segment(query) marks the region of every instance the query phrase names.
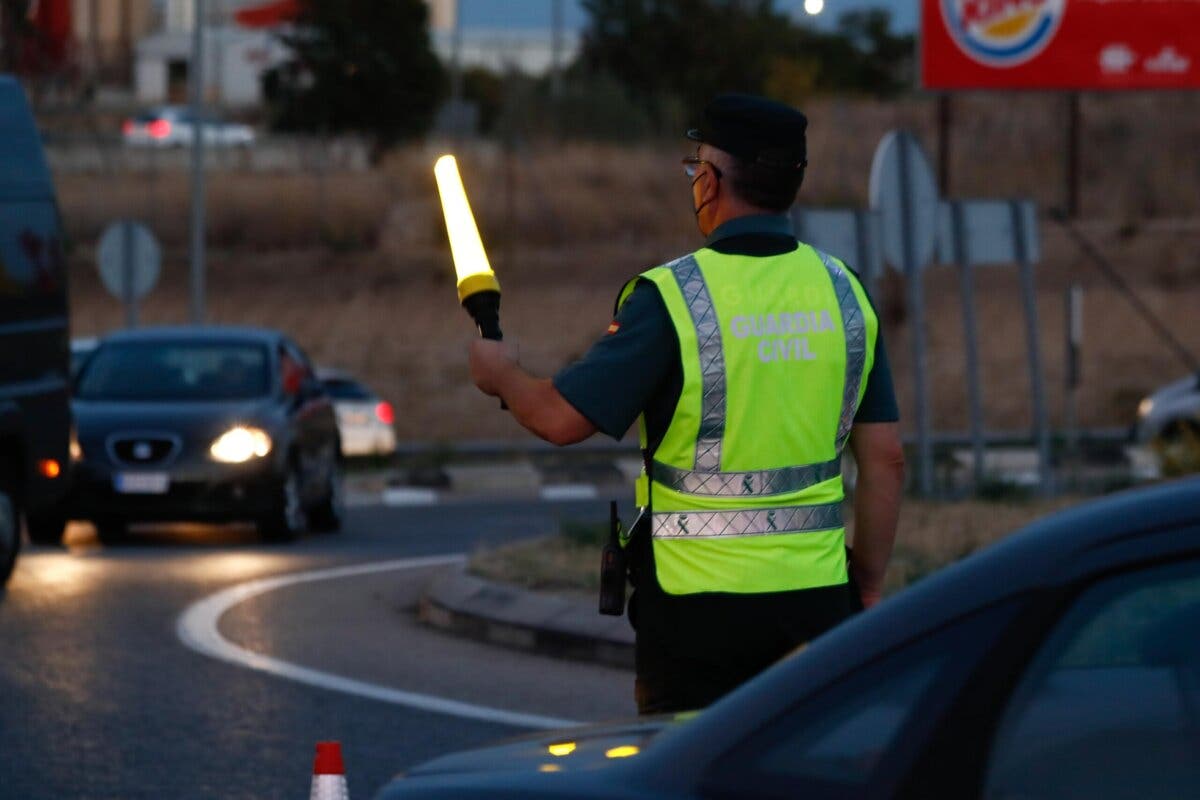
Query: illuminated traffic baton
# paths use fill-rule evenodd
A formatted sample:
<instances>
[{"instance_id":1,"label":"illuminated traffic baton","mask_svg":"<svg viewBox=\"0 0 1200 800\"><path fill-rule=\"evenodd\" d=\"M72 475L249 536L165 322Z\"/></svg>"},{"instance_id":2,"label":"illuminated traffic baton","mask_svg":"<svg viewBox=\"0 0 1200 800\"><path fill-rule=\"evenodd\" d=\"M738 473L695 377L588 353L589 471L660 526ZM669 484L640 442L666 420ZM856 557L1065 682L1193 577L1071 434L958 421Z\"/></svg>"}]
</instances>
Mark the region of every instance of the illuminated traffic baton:
<instances>
[{"instance_id":1,"label":"illuminated traffic baton","mask_svg":"<svg viewBox=\"0 0 1200 800\"><path fill-rule=\"evenodd\" d=\"M434 168L457 278L457 291L461 303L474 320L482 338L497 340L502 339L498 316L500 300L500 288L495 275L489 264L466 194L454 155L443 155L437 161Z\"/></svg>"}]
</instances>

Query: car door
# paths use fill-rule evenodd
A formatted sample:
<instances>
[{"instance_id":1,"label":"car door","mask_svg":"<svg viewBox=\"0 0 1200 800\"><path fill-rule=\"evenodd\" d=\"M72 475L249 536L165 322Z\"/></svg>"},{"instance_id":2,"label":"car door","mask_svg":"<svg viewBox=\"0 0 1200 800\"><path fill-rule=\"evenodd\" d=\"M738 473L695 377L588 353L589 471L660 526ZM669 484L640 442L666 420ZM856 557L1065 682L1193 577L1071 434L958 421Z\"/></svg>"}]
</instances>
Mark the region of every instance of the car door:
<instances>
[{"instance_id":1,"label":"car door","mask_svg":"<svg viewBox=\"0 0 1200 800\"><path fill-rule=\"evenodd\" d=\"M1038 650L1006 706L988 756L982 794L985 800L1038 800L1042 798L1123 798L1146 800L1200 796L1200 556L1118 572L1100 579L1081 592Z\"/></svg>"},{"instance_id":2,"label":"car door","mask_svg":"<svg viewBox=\"0 0 1200 800\"><path fill-rule=\"evenodd\" d=\"M701 795L706 798L755 798L762 800L895 797L924 742L929 737L945 707L951 705L963 685L1025 604L1023 598L1010 598L966 615L893 649L791 705L714 763L702 780Z\"/></svg>"}]
</instances>

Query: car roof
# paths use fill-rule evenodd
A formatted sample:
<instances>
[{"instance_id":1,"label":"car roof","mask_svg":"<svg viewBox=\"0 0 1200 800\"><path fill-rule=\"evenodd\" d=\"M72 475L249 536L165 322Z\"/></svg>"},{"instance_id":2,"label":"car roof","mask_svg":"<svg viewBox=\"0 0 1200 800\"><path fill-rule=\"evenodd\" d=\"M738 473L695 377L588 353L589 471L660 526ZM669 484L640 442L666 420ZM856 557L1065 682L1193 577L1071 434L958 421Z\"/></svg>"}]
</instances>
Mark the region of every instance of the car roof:
<instances>
[{"instance_id":1,"label":"car roof","mask_svg":"<svg viewBox=\"0 0 1200 800\"><path fill-rule=\"evenodd\" d=\"M1119 493L1050 515L934 574L884 602L870 612L851 619L814 641L801 658L786 660L769 669L758 678L731 693L702 714L702 724L683 726L662 741L670 758L691 757L720 746L704 738L732 738L745 733L739 730L783 708L780 704L804 697L897 647L961 617L1008 598L1069 580L1073 569L1107 546L1191 527L1200 529L1200 480L1200 476ZM1200 551L1199 535L1176 539L1176 548Z\"/></svg>"},{"instance_id":2,"label":"car roof","mask_svg":"<svg viewBox=\"0 0 1200 800\"><path fill-rule=\"evenodd\" d=\"M322 381L331 380L347 381L361 384L361 381L355 376L349 372L338 368L317 366L314 371L317 378Z\"/></svg>"},{"instance_id":3,"label":"car roof","mask_svg":"<svg viewBox=\"0 0 1200 800\"><path fill-rule=\"evenodd\" d=\"M176 326L156 326L116 331L103 336L100 344L109 343L176 340L185 339L208 342L237 341L254 341L266 344L275 344L285 337L278 330L248 326L222 325L178 325Z\"/></svg>"},{"instance_id":4,"label":"car roof","mask_svg":"<svg viewBox=\"0 0 1200 800\"><path fill-rule=\"evenodd\" d=\"M3 151L0 155L0 202L54 201L55 197L53 182L44 153L39 133L21 84L12 76L0 75L0 139L3 143Z\"/></svg>"}]
</instances>

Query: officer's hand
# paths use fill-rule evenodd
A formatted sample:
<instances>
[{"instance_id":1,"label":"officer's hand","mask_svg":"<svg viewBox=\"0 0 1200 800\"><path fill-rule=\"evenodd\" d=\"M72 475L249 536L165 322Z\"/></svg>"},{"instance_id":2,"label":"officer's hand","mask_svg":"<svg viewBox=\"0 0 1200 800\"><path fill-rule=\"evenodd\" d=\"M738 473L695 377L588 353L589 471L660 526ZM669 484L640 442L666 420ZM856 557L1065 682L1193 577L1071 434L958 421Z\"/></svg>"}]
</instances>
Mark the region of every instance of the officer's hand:
<instances>
[{"instance_id":1,"label":"officer's hand","mask_svg":"<svg viewBox=\"0 0 1200 800\"><path fill-rule=\"evenodd\" d=\"M485 339L474 339L469 346L469 361L471 376L477 387L487 395L500 396L502 378L518 365L518 354L517 347L509 341L500 341Z\"/></svg>"}]
</instances>

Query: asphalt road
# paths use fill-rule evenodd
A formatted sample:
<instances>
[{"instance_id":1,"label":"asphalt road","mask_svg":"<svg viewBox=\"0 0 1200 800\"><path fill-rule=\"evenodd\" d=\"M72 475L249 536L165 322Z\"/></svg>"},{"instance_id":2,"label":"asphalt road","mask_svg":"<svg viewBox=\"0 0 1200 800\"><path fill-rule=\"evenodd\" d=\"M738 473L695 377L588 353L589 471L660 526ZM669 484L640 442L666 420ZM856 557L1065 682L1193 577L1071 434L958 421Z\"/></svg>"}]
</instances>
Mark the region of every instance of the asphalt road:
<instances>
[{"instance_id":1,"label":"asphalt road","mask_svg":"<svg viewBox=\"0 0 1200 800\"><path fill-rule=\"evenodd\" d=\"M263 546L248 529L178 527L149 529L128 545L107 548L97 544L88 525L73 525L66 549L28 547L0 601L0 798L296 798L308 792L314 742L330 739L342 741L352 797L368 797L396 772L433 756L524 732L520 727L370 699L303 683L207 657L185 647L176 634L177 621L186 608L217 591L267 576L396 559L469 552L477 547L552 530L558 518L604 519L603 502L564 503L456 504L410 509L375 506L352 509L346 529L336 536L310 536L290 546ZM632 675L624 671L550 659L469 643L419 626L412 615L416 595L430 567L292 585L237 603L220 620L219 633L232 644L292 664L390 689L506 710L583 721L633 715Z\"/></svg>"}]
</instances>

